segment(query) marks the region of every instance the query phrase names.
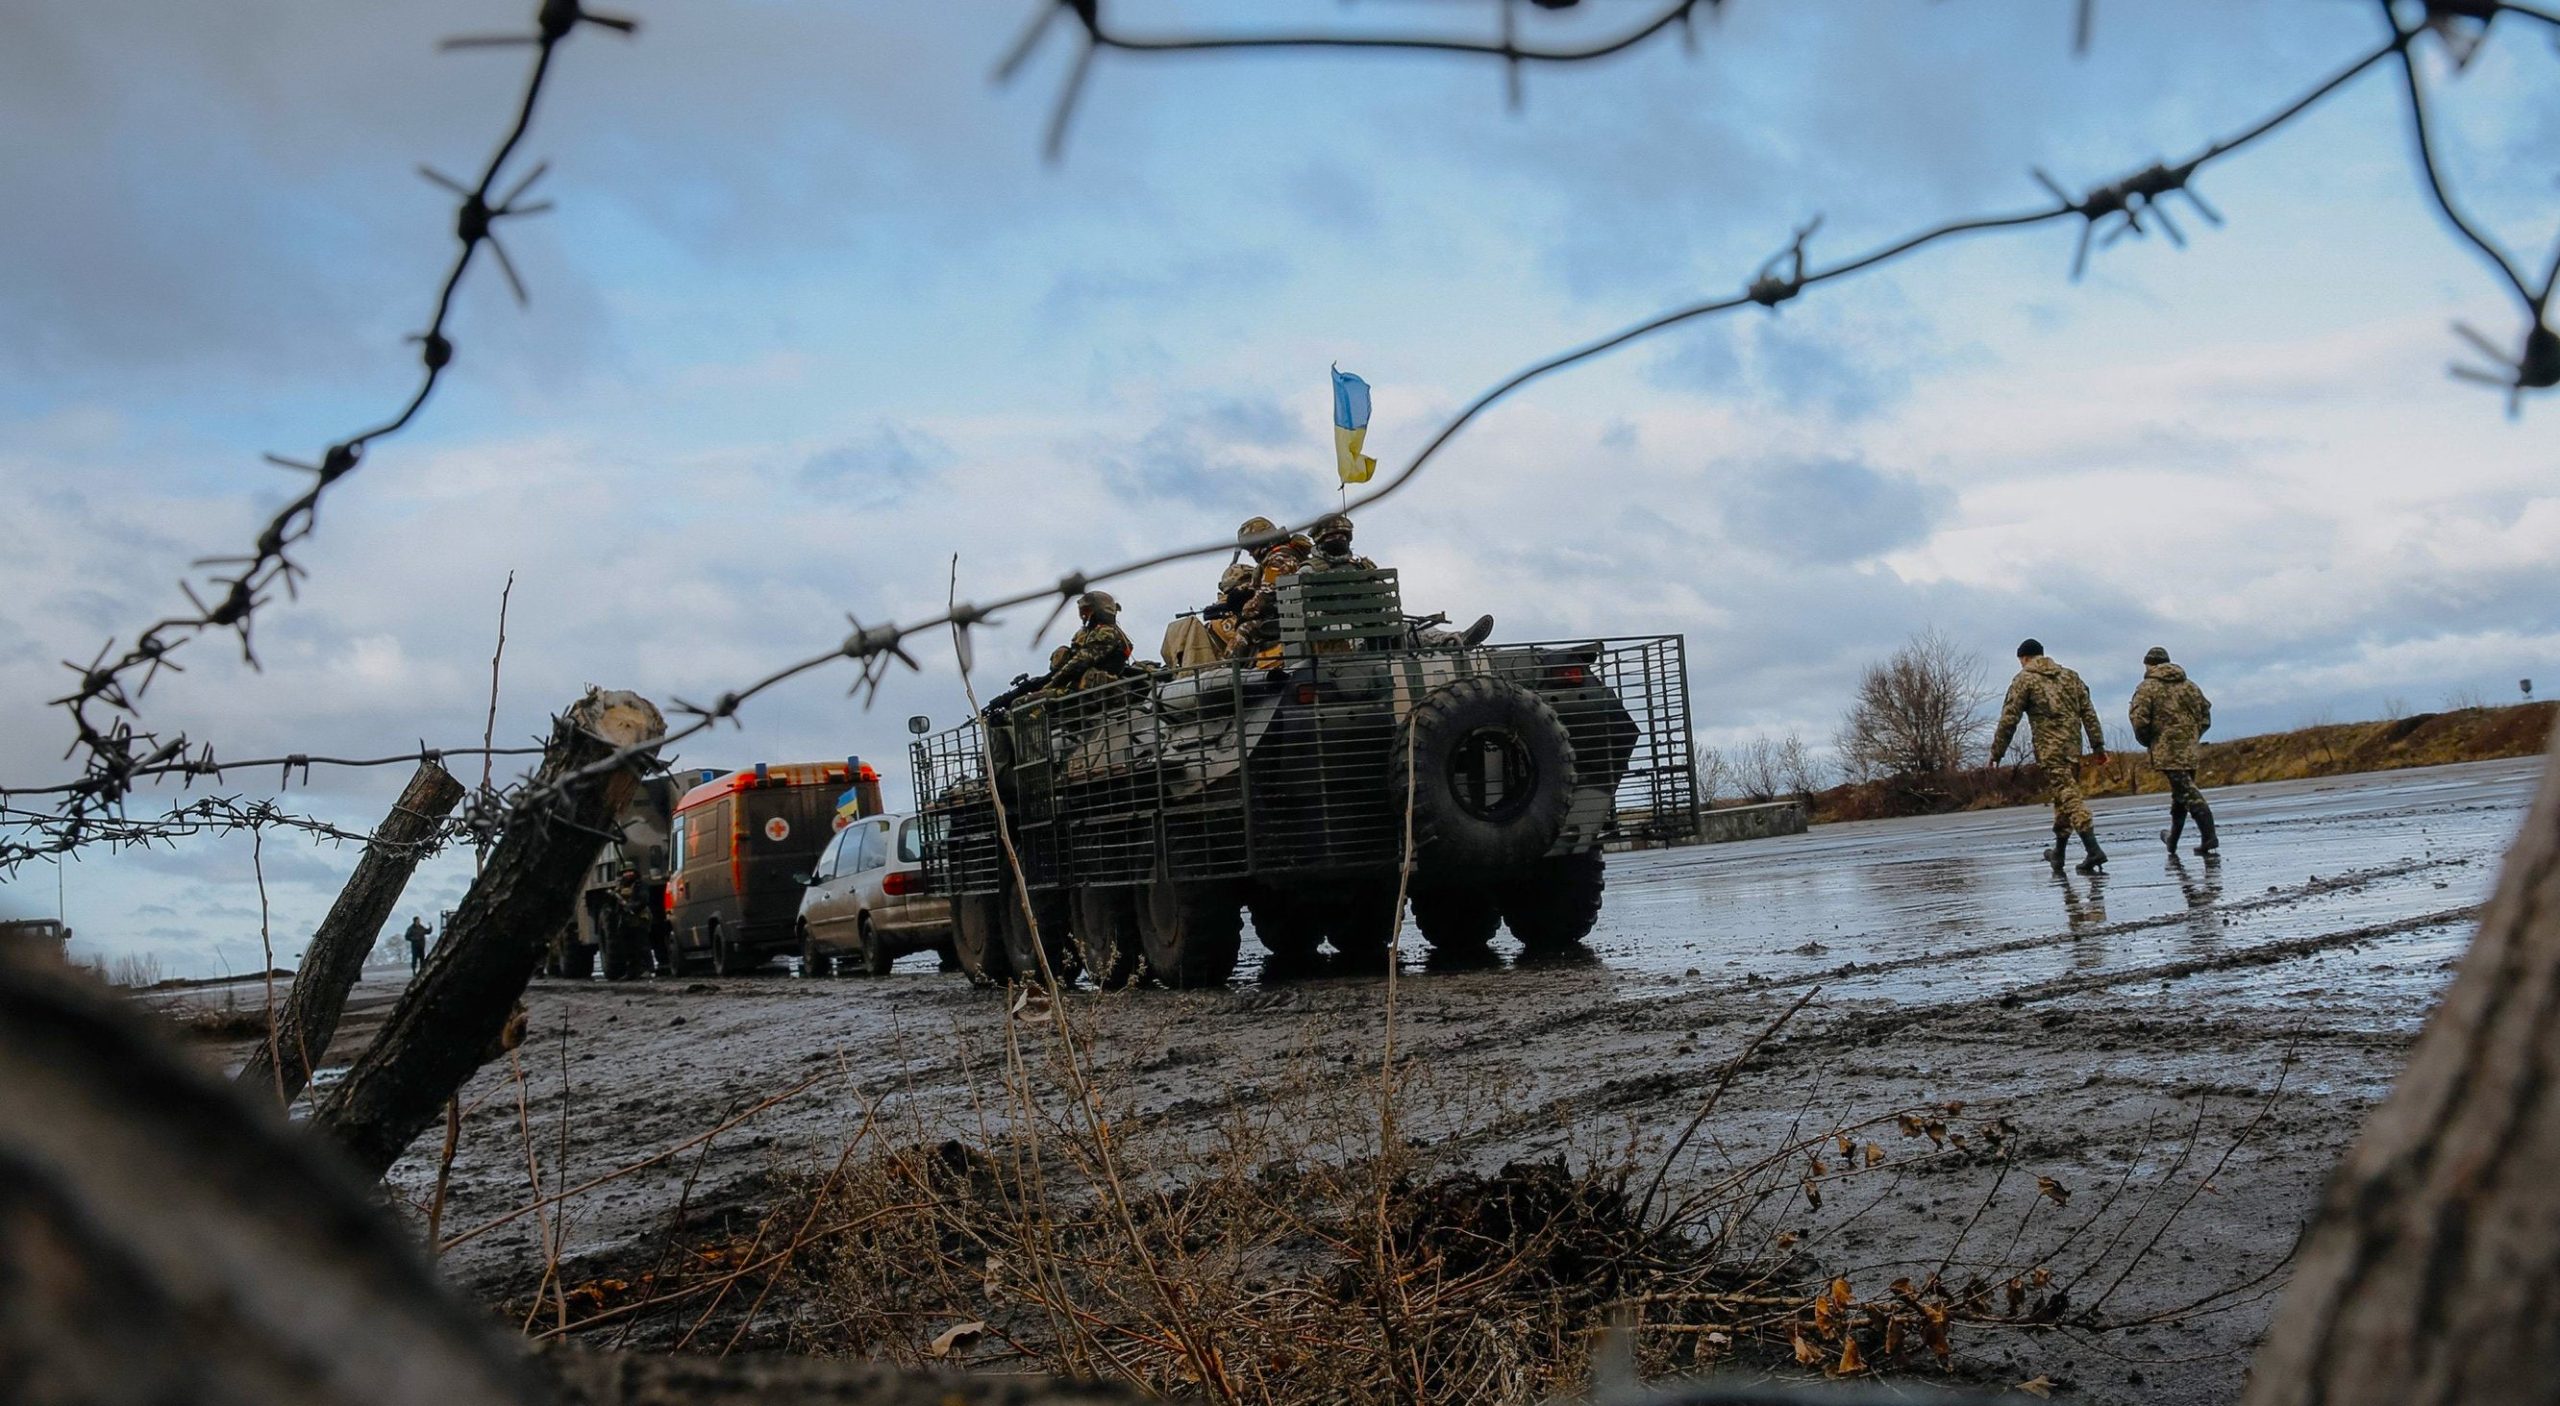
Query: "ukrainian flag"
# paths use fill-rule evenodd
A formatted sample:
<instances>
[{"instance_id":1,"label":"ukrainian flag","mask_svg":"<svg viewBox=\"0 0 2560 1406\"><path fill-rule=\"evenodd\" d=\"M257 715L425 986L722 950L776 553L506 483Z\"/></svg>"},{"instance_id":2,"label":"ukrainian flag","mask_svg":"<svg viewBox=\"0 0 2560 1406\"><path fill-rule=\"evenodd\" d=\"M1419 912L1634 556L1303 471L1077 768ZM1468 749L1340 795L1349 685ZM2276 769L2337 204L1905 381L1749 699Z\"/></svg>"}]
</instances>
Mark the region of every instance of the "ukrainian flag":
<instances>
[{"instance_id":1,"label":"ukrainian flag","mask_svg":"<svg viewBox=\"0 0 2560 1406\"><path fill-rule=\"evenodd\" d=\"M1341 372L1337 365L1331 371L1334 405L1334 432L1340 481L1345 485L1370 482L1377 460L1361 453L1371 412L1370 386L1357 375Z\"/></svg>"}]
</instances>

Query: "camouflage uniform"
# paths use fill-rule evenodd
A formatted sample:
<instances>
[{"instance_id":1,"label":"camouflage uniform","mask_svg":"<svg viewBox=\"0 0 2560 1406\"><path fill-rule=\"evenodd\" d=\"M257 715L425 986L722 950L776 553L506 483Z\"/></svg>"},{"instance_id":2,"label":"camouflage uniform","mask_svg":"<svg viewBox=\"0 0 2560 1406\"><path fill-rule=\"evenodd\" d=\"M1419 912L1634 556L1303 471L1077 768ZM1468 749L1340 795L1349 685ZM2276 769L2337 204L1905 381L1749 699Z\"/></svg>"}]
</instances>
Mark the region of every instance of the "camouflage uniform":
<instances>
[{"instance_id":1,"label":"camouflage uniform","mask_svg":"<svg viewBox=\"0 0 2560 1406\"><path fill-rule=\"evenodd\" d=\"M1255 588L1238 612L1238 656L1250 656L1279 642L1278 587L1281 581L1305 568L1313 552L1313 545L1304 535L1295 535L1263 552L1258 561Z\"/></svg>"},{"instance_id":2,"label":"camouflage uniform","mask_svg":"<svg viewBox=\"0 0 2560 1406\"><path fill-rule=\"evenodd\" d=\"M1339 554L1329 553L1319 546L1312 550L1307 562L1301 570L1308 573L1342 570L1376 570L1376 563L1368 557L1347 551Z\"/></svg>"},{"instance_id":3,"label":"camouflage uniform","mask_svg":"<svg viewBox=\"0 0 2560 1406\"><path fill-rule=\"evenodd\" d=\"M1051 678L1045 692L1054 697L1111 682L1123 677L1134 650L1133 643L1112 618L1098 617L1078 630L1065 648L1065 655L1054 663Z\"/></svg>"},{"instance_id":4,"label":"camouflage uniform","mask_svg":"<svg viewBox=\"0 0 2560 1406\"><path fill-rule=\"evenodd\" d=\"M1224 570L1218 584L1218 598L1209 612L1202 613L1202 622L1217 642L1221 658L1234 657L1242 636L1241 610L1251 596L1258 578L1257 567L1251 562L1235 562Z\"/></svg>"},{"instance_id":5,"label":"camouflage uniform","mask_svg":"<svg viewBox=\"0 0 2560 1406\"><path fill-rule=\"evenodd\" d=\"M2092 752L2105 752L2102 728L2086 685L2076 673L2041 654L2024 661L2009 687L1990 751L1995 762L2006 754L2022 716L2031 723L2034 754L2044 775L2058 833L2087 830L2094 824L2079 782L2080 734L2084 729Z\"/></svg>"},{"instance_id":6,"label":"camouflage uniform","mask_svg":"<svg viewBox=\"0 0 2560 1406\"><path fill-rule=\"evenodd\" d=\"M2195 817L2208 854L2218 849L2210 806L2194 778L2199 763L2199 742L2211 724L2211 702L2180 666L2167 659L2165 650L2155 649L2147 659L2145 677L2130 699L2129 718L2136 741L2149 749L2150 759L2170 785L2172 827L2161 836L2173 851L2188 817Z\"/></svg>"}]
</instances>

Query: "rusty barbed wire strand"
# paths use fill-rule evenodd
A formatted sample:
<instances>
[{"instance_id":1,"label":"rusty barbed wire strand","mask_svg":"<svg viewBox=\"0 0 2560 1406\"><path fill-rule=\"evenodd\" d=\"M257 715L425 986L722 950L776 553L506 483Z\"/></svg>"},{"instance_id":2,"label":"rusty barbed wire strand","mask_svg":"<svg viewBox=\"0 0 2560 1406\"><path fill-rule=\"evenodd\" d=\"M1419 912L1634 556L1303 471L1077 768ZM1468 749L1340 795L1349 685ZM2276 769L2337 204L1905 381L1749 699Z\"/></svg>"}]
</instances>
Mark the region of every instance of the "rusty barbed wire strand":
<instances>
[{"instance_id":1,"label":"rusty barbed wire strand","mask_svg":"<svg viewBox=\"0 0 2560 1406\"><path fill-rule=\"evenodd\" d=\"M269 453L268 462L313 476L310 485L271 516L247 555L200 558L193 566L210 570L201 595L194 580L179 582L193 612L167 616L143 630L120 655L111 638L87 666L63 661L81 680L76 690L51 702L71 714L75 737L66 757L81 756L85 775L62 819L68 827L111 816L137 777L161 774L191 746L183 734L167 739L135 728L139 700L163 670L183 672L171 653L206 632L225 629L238 636L244 660L257 667L252 628L256 613L279 587L294 598L305 573L291 551L315 531L321 503L330 490L358 467L368 447L407 428L436 392L456 352L447 328L461 283L483 249L489 251L520 303L528 298L523 282L496 236L497 223L549 209L549 202L520 203L548 168L539 162L493 200L493 191L528 133L558 45L583 25L632 33L634 20L588 10L577 0L539 0L532 34L464 37L445 42L449 49L526 45L537 49L528 79L506 130L475 181L467 185L422 165L423 176L456 195L455 234L460 246L441 283L426 328L411 338L420 348L421 377L414 391L391 418L330 443L312 464Z\"/></svg>"},{"instance_id":2,"label":"rusty barbed wire strand","mask_svg":"<svg viewBox=\"0 0 2560 1406\"><path fill-rule=\"evenodd\" d=\"M2560 30L2560 16L2513 0L2423 0L2419 22L2405 25L2393 0L2382 0L2389 36L2262 119L2176 163L2159 161L2075 195L2041 169L2029 173L2051 198L2037 207L1940 223L1836 263L1813 262L1807 249L1820 217L1805 222L1737 293L1675 308L1531 364L1476 396L1429 437L1415 456L1378 486L1347 501L1344 512L1376 506L1408 488L1460 432L1482 414L1535 381L1671 328L1754 305L1775 312L1810 288L1856 275L1930 247L1972 235L2076 221L2081 227L2070 270L2076 280L2090 258L2126 237L2146 238L2153 227L2182 248L2186 239L2166 207L2173 194L2217 227L2222 218L2192 187L2198 173L2281 130L2378 65L2396 58L2408 65L2414 40L2448 20L2485 24L2509 13ZM1108 568L1070 572L1053 582L910 622L867 626L848 614L849 633L833 648L784 665L705 704L670 701L684 724L539 785L524 785L502 799L513 816L552 806L574 787L736 718L744 703L802 675L849 658L858 668L849 693L871 703L896 663L919 669L905 642L923 631L954 630L965 662L973 628L995 625L1002 612L1050 602L1040 635L1091 586L1170 564L1230 552L1239 541L1222 539L1140 557ZM1100 47L1155 54L1289 47L1427 49L1523 62L1572 63L1628 51L1718 0L1694 0L1659 12L1647 26L1582 50L1533 50L1507 37L1498 44L1359 36L1260 36L1136 39L1104 26L1098 0L1042 0L1043 8L996 72L1000 80L1017 70L1060 11L1072 15L1085 34L1085 59ZM2531 324L2522 350L2510 360L2468 327L2457 330L2509 368L2511 377L2455 367L2464 380L2494 379L2515 393L2560 383L2560 342L2543 321L2560 260L2538 294L2511 277ZM81 781L46 790L75 799L57 823L75 828L101 798L121 799L127 778L169 770L170 745L134 758L109 750ZM1254 546L1282 540L1298 528L1284 526L1241 543ZM2431 188L2441 189L2426 142L2419 145ZM2424 114L2426 91L2411 83L2412 112ZM544 15L576 7L546 0Z\"/></svg>"},{"instance_id":3,"label":"rusty barbed wire strand","mask_svg":"<svg viewBox=\"0 0 2560 1406\"><path fill-rule=\"evenodd\" d=\"M206 796L172 806L163 814L141 817L121 815L96 819L80 841L81 846L104 844L111 849L171 845L181 838L244 830L287 830L307 834L316 842L374 844L389 851L430 857L449 844L471 839L472 833L461 818L440 819L435 834L416 841L392 842L306 814L285 810L271 800L229 796ZM44 833L59 820L53 814L0 804L0 828ZM0 866L63 851L56 838L34 846L0 841Z\"/></svg>"}]
</instances>

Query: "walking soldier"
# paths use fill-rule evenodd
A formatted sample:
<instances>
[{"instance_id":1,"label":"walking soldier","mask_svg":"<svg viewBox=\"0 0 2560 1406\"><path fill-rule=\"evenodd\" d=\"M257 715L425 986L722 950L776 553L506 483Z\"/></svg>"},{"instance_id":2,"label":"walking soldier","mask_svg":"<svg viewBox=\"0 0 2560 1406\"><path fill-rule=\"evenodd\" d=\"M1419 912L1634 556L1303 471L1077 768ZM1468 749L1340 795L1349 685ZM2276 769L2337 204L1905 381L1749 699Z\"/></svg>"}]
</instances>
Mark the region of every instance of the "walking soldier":
<instances>
[{"instance_id":1,"label":"walking soldier","mask_svg":"<svg viewBox=\"0 0 2560 1406\"><path fill-rule=\"evenodd\" d=\"M2058 874L2062 869L2070 836L2077 832L2085 851L2079 872L2095 873L2107 862L2080 786L2080 736L2084 730L2092 755L2103 764L2107 756L2101 726L2086 685L2076 673L2046 656L2042 644L2031 638L2018 645L2019 671L2009 686L1991 748L1991 759L1996 765L2007 752L2022 716L2030 723L2035 757L2044 777L2053 811L2053 845L2044 855Z\"/></svg>"},{"instance_id":2,"label":"walking soldier","mask_svg":"<svg viewBox=\"0 0 2560 1406\"><path fill-rule=\"evenodd\" d=\"M2174 855L2188 817L2193 816L2200 836L2198 854L2210 856L2218 852L2218 835L2210 806L2194 779L2198 764L2198 743L2211 724L2211 702L2163 647L2155 646L2144 655L2145 677L2132 696L2128 715L2136 742L2149 749L2150 760L2168 781L2171 798L2171 824L2159 837Z\"/></svg>"}]
</instances>

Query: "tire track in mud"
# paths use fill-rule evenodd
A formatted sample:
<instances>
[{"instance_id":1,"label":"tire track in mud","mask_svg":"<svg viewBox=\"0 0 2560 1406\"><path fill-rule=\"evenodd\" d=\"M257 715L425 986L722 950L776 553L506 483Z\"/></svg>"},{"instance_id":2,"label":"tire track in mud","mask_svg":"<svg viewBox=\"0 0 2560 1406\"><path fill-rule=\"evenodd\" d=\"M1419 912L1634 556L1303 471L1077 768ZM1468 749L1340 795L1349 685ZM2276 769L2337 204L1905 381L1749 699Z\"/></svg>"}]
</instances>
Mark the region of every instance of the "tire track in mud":
<instances>
[{"instance_id":1,"label":"tire track in mud","mask_svg":"<svg viewBox=\"0 0 2560 1406\"><path fill-rule=\"evenodd\" d=\"M1726 982L1635 1001L1579 990L1548 1012L1515 1022L1500 1017L1527 997L1482 987L1448 991L1442 999L1472 1016L1453 1039L1434 1039L1445 1020L1425 1022L1409 998L1398 1036L1416 1060L1515 1059L1527 1047L1604 1022L1630 1033L1683 1037L1700 1025L1697 1014L1812 986L1836 986L1912 970L1933 969L2185 926L2202 914L2238 916L2362 890L2374 883L2466 866L2469 856L2445 855L2407 860L2309 880L2211 906L1868 962L1850 962L1816 972ZM2012 1004L2229 968L2264 965L2321 950L2476 917L2478 904L2336 932L2253 944L2210 956L2068 976L2015 991L2026 993L2051 984L2049 993L2022 995ZM1364 1018L1378 1015L1377 982L1189 993L1119 993L1111 999L1194 1003L1157 1027L1168 1031L1205 1020L1219 1023L1219 1034L1243 1035L1238 1019ZM1698 1073L1685 1069L1611 1078L1551 1096L1520 1116L1522 1128L1569 1114L1626 1110L1690 1088ZM1770 1041L1754 1056L1753 1069L1776 1063L1793 1045L1875 1036L2000 1005L2007 992L1907 1005L1877 1014L1874 1032L1824 1027ZM1147 1127L1175 1124L1223 1109L1263 1107L1283 1091L1264 1082L1229 1084L1214 1095L1180 1095L1138 1117ZM1285 1082L1291 1097L1375 1082L1374 1062L1362 1059L1345 1068L1299 1071ZM1505 1118L1466 1139L1468 1146L1521 1130ZM1857 999L1853 993L1825 991L1825 999ZM1551 1076L1569 1066L1550 1064Z\"/></svg>"},{"instance_id":2,"label":"tire track in mud","mask_svg":"<svg viewBox=\"0 0 2560 1406\"><path fill-rule=\"evenodd\" d=\"M2120 986L2172 980L2215 971L2275 964L2380 939L2475 922L2485 905L2474 903L2391 921L2249 945L2226 952L2141 966L2074 974L1956 1000L1897 1004L1888 1009L1847 1013L1810 1028L1770 1037L1753 1052L1740 1073L1767 1072L1804 1057L1834 1059L1843 1047L1864 1047L1914 1027ZM1702 1079L1698 1070L1659 1070L1642 1075L1614 1078L1550 1096L1533 1107L1457 1138L1451 1146L1474 1147L1596 1114L1623 1112L1697 1091ZM1682 1006L1704 1004L1718 996L1772 993L1782 982L1677 998ZM2303 1038L2318 1041L2322 1032L2306 1032Z\"/></svg>"}]
</instances>

